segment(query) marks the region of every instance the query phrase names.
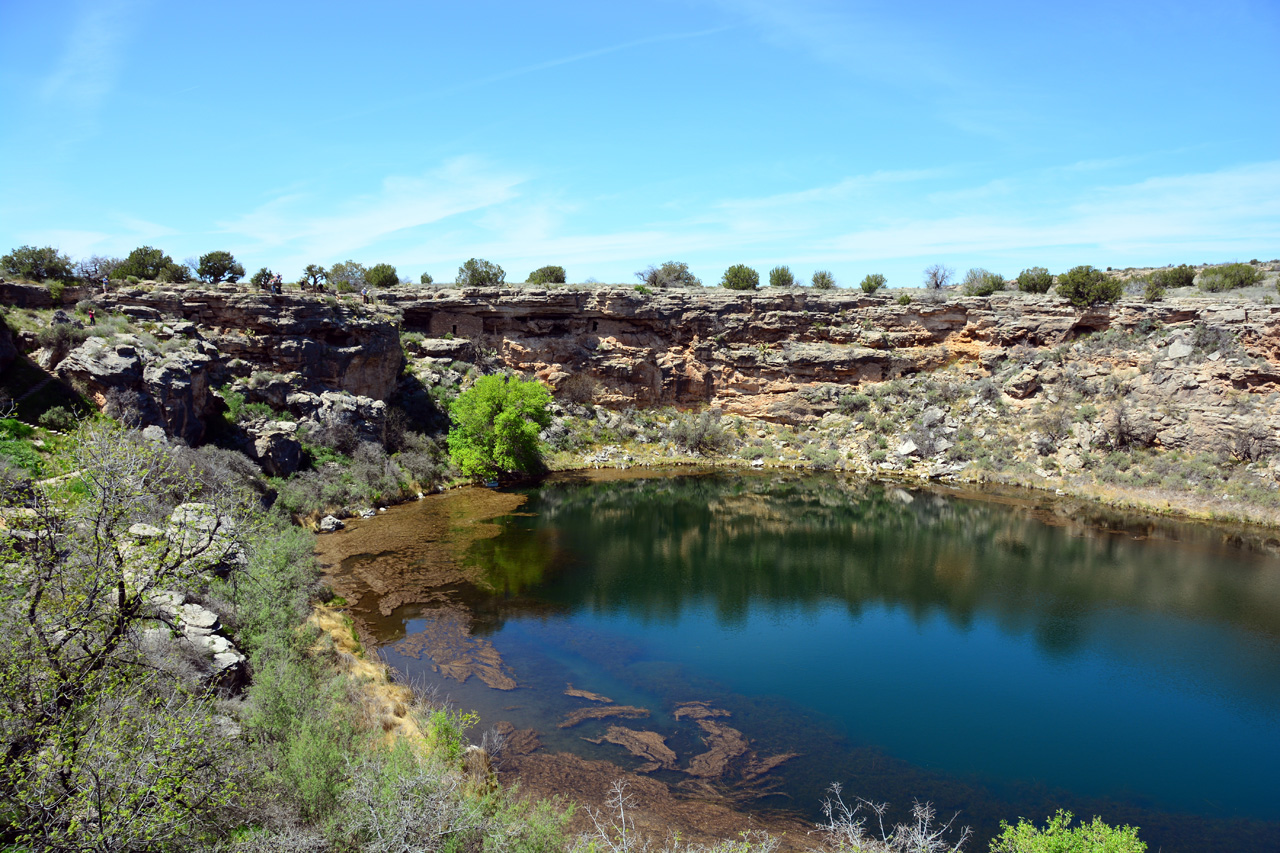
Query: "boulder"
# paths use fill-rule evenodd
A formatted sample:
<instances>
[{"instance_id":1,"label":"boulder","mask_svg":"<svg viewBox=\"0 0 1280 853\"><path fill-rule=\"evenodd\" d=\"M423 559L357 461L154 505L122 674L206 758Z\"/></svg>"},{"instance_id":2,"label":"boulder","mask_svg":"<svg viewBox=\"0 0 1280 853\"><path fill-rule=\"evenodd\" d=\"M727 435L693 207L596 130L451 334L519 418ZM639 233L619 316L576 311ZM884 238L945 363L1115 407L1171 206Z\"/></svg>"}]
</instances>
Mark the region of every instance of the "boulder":
<instances>
[{"instance_id":1,"label":"boulder","mask_svg":"<svg viewBox=\"0 0 1280 853\"><path fill-rule=\"evenodd\" d=\"M345 525L341 520L331 515L326 515L319 523L319 531L323 533L328 533L343 529Z\"/></svg>"},{"instance_id":2,"label":"boulder","mask_svg":"<svg viewBox=\"0 0 1280 853\"><path fill-rule=\"evenodd\" d=\"M302 461L302 446L297 437L297 425L290 422L270 421L249 430L252 440L252 455L266 473L272 476L287 476L297 471Z\"/></svg>"}]
</instances>

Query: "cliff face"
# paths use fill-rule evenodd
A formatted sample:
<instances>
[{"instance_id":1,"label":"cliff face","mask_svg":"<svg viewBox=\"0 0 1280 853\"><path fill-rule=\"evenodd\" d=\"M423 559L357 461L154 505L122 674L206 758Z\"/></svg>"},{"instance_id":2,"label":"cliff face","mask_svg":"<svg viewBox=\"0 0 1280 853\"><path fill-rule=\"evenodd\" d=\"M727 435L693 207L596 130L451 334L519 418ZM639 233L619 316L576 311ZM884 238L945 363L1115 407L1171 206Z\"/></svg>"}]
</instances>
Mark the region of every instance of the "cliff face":
<instances>
[{"instance_id":1,"label":"cliff face","mask_svg":"<svg viewBox=\"0 0 1280 853\"><path fill-rule=\"evenodd\" d=\"M112 348L112 359L128 361L148 386L171 431L197 439L197 422L208 413L207 388L257 373L276 409L301 393L341 392L382 402L394 395L402 364L400 331L420 333L408 340L412 367L478 360L539 377L563 398L613 407L701 406L794 426L815 422L835 407L839 394L860 386L940 370L971 380L990 377L1008 400L1051 402L1086 387L1129 406L1128 422L1145 444L1197 448L1210 447L1243 423L1280 431L1280 416L1267 397L1280 389L1280 306L1188 299L1075 309L1056 297L1003 292L990 297L920 296L900 305L896 294L795 290L746 293L709 289L641 293L629 288L395 289L378 293L379 306L307 294L270 295L227 286L211 289L162 287L66 293L64 304L86 297L143 322L198 338L187 358L191 379L180 381L182 358L132 364L135 353ZM94 380L93 364L102 364L87 345L69 356L63 372L92 390L118 380ZM0 298L10 304L39 304L45 289L0 283Z\"/></svg>"},{"instance_id":2,"label":"cliff face","mask_svg":"<svg viewBox=\"0 0 1280 853\"><path fill-rule=\"evenodd\" d=\"M1015 401L1054 394L1058 382L1109 384L1139 405L1134 417L1158 444L1199 447L1213 443L1238 415L1237 394L1263 395L1280 390L1280 306L1223 304L1194 299L1077 309L1054 297L1005 293L986 298L917 299L903 306L894 296L847 292L675 290L646 295L622 288L590 290L515 288L503 290L400 290L381 297L402 312L404 328L428 336L421 350L431 356L441 337L466 338L491 351L504 366L539 377L562 393L580 394L608 407L710 405L729 413L798 425L816 420L831 409L836 394L813 394L815 388L880 382L946 367L968 377L994 376ZM1109 346L1079 345L1106 331L1116 338ZM1178 413L1148 414L1163 403L1177 404Z\"/></svg>"}]
</instances>

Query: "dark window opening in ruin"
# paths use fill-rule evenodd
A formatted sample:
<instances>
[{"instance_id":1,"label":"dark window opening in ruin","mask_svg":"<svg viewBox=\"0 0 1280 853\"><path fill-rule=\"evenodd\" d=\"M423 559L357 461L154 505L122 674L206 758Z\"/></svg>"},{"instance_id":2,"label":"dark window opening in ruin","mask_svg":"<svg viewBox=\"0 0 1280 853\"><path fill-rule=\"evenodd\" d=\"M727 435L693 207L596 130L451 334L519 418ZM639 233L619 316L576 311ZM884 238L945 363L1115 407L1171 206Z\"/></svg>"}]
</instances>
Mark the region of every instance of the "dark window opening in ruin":
<instances>
[{"instance_id":1,"label":"dark window opening in ruin","mask_svg":"<svg viewBox=\"0 0 1280 853\"><path fill-rule=\"evenodd\" d=\"M457 325L453 323L452 328L452 333L455 334L457 333Z\"/></svg>"},{"instance_id":2,"label":"dark window opening in ruin","mask_svg":"<svg viewBox=\"0 0 1280 853\"><path fill-rule=\"evenodd\" d=\"M598 330L598 321L597 321L592 320L592 331L594 332Z\"/></svg>"}]
</instances>

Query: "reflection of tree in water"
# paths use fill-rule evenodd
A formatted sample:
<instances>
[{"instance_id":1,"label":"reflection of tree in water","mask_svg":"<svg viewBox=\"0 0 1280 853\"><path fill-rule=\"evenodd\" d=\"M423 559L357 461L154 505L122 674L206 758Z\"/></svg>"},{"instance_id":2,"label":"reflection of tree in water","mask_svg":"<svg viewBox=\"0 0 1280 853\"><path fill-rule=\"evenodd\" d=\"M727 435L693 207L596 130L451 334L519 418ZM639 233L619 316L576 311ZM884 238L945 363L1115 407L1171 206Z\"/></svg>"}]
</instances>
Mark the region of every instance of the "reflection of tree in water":
<instances>
[{"instance_id":1,"label":"reflection of tree in water","mask_svg":"<svg viewBox=\"0 0 1280 853\"><path fill-rule=\"evenodd\" d=\"M936 612L967 626L977 610L994 611L1007 628L1031 631L1054 653L1070 652L1084 633L1082 623L1099 605L1132 607L1228 621L1280 636L1280 573L1266 556L1233 547L1214 528L1172 525L1100 529L1056 518L1051 507L970 500L823 475L790 476L714 474L694 476L548 484L530 494L529 517L511 517L498 538L475 543L471 555L489 565L491 583L508 598L545 583L539 594L565 605L668 621L692 604L713 606L723 624L741 623L749 608L808 609L839 599L854 614L869 604L903 607L918 620Z\"/></svg>"}]
</instances>

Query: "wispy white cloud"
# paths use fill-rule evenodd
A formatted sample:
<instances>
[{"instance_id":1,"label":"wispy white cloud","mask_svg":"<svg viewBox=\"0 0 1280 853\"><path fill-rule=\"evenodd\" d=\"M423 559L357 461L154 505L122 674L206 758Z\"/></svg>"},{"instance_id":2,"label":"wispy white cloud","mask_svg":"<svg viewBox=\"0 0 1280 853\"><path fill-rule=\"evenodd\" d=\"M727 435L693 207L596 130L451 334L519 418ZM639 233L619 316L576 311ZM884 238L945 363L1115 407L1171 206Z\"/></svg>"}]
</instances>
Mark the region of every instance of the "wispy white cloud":
<instances>
[{"instance_id":1,"label":"wispy white cloud","mask_svg":"<svg viewBox=\"0 0 1280 853\"><path fill-rule=\"evenodd\" d=\"M306 263L327 259L337 260L395 238L402 232L443 221L463 213L479 211L513 199L524 177L494 170L472 158L457 158L419 176L392 176L385 179L379 189L342 202L326 202L321 188L284 194L239 217L218 223L221 232L242 237L248 251L282 257L283 264Z\"/></svg>"},{"instance_id":2,"label":"wispy white cloud","mask_svg":"<svg viewBox=\"0 0 1280 853\"><path fill-rule=\"evenodd\" d=\"M66 46L61 56L40 87L40 93L46 101L68 109L71 117L89 118L85 114L95 112L114 88L125 50L123 44L138 4L132 0L108 0L108 2L89 2L83 4L80 13L67 30Z\"/></svg>"},{"instance_id":3,"label":"wispy white cloud","mask_svg":"<svg viewBox=\"0 0 1280 853\"><path fill-rule=\"evenodd\" d=\"M874 14L870 4L855 4L822 0L793 0L784 4L768 0L713 0L714 4L743 19L756 28L764 40L785 48L801 51L821 63L894 85L924 85L952 87L960 82L959 72L945 63L945 45L933 43L931 36L920 28L901 23L903 19Z\"/></svg>"}]
</instances>

